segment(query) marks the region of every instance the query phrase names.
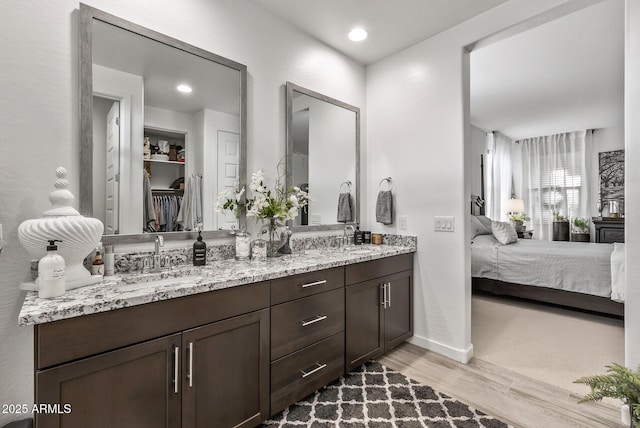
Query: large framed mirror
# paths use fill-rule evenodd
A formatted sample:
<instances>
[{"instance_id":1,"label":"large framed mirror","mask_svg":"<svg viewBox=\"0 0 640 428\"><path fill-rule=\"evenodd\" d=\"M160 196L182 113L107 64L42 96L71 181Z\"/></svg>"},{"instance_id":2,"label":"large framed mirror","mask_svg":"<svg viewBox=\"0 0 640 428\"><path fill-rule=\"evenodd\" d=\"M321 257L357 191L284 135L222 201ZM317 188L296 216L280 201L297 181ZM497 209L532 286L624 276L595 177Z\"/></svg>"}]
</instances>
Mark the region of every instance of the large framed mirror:
<instances>
[{"instance_id":1,"label":"large framed mirror","mask_svg":"<svg viewBox=\"0 0 640 428\"><path fill-rule=\"evenodd\" d=\"M79 206L82 214L104 221L106 241L120 243L148 241L160 232L168 239L190 239L200 229L204 237L221 236L246 225L244 212L238 218L232 213L215 212L216 196L222 191L244 186L246 178L247 71L246 66L86 5L80 4L80 93L81 123L80 190Z\"/></svg>"},{"instance_id":2,"label":"large framed mirror","mask_svg":"<svg viewBox=\"0 0 640 428\"><path fill-rule=\"evenodd\" d=\"M287 165L287 180L289 185L297 186L309 193L310 201L306 208L293 222L292 229L300 231L342 229L346 223L352 224L360 221L360 109L356 107L287 81L286 88Z\"/></svg>"}]
</instances>

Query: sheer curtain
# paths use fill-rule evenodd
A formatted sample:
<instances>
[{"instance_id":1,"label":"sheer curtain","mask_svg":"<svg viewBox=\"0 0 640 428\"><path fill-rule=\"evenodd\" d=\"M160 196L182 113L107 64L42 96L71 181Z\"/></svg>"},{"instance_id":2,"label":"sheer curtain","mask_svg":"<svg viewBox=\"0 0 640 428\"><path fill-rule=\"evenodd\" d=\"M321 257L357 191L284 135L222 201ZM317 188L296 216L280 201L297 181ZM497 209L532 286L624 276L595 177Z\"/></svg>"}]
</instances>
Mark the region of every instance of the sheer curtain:
<instances>
[{"instance_id":1,"label":"sheer curtain","mask_svg":"<svg viewBox=\"0 0 640 428\"><path fill-rule=\"evenodd\" d=\"M525 190L525 203L527 212L531 218L532 227L534 231L534 239L552 240L553 216L554 211L571 219L578 217L588 217L589 195L589 178L588 151L590 147L591 131L577 131L566 133L521 140L523 154L522 158L523 170L523 183Z\"/></svg>"},{"instance_id":2,"label":"sheer curtain","mask_svg":"<svg viewBox=\"0 0 640 428\"><path fill-rule=\"evenodd\" d=\"M487 145L490 154L487 161L487 173L485 174L486 196L486 215L493 220L502 221L507 221L507 213L502 210L505 201L511 197L513 179L512 168L512 158L511 151L513 143L511 139L498 132L489 132L487 135Z\"/></svg>"}]
</instances>

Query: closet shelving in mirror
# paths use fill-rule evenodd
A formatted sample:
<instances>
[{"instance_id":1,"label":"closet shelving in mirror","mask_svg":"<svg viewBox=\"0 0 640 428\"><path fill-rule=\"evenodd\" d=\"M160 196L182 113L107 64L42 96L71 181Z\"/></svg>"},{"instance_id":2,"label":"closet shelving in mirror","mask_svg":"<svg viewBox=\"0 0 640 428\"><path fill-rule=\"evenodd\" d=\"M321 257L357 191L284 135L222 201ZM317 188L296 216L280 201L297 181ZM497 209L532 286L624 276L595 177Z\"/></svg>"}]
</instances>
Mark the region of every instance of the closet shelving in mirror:
<instances>
[{"instance_id":1,"label":"closet shelving in mirror","mask_svg":"<svg viewBox=\"0 0 640 428\"><path fill-rule=\"evenodd\" d=\"M171 185L178 179L186 176L185 167L186 157L178 155L180 150L186 150L186 136L182 133L145 127L144 129L145 137L149 139L151 146L158 146L164 144L168 150L167 159L154 159L157 155L152 154L150 158L143 159L144 167L148 174L151 185L152 191L165 190L171 190Z\"/></svg>"}]
</instances>

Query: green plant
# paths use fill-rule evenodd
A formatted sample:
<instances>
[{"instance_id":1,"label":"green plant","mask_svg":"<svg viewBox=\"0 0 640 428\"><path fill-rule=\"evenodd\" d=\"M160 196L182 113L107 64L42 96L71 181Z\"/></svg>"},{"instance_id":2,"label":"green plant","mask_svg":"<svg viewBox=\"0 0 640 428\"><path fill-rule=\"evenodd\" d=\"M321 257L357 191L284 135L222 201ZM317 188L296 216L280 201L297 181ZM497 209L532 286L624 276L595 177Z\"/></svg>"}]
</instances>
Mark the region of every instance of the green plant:
<instances>
[{"instance_id":1,"label":"green plant","mask_svg":"<svg viewBox=\"0 0 640 428\"><path fill-rule=\"evenodd\" d=\"M589 231L589 220L585 218L576 218L573 220L573 224L581 233L585 233Z\"/></svg>"},{"instance_id":2,"label":"green plant","mask_svg":"<svg viewBox=\"0 0 640 428\"><path fill-rule=\"evenodd\" d=\"M614 363L611 365L607 366L607 374L588 376L582 377L574 381L574 383L590 385L591 392L578 401L580 403L591 401L599 401L606 397L618 399L629 405L631 414L632 426L636 428L640 428L640 367L635 371L619 364Z\"/></svg>"},{"instance_id":3,"label":"green plant","mask_svg":"<svg viewBox=\"0 0 640 428\"><path fill-rule=\"evenodd\" d=\"M566 222L568 221L567 217L564 216L559 213L559 211L555 210L553 212L554 222Z\"/></svg>"},{"instance_id":4,"label":"green plant","mask_svg":"<svg viewBox=\"0 0 640 428\"><path fill-rule=\"evenodd\" d=\"M530 219L530 217L525 213L513 213L515 214L511 214L509 217L510 220L515 222L520 221L520 222L529 221Z\"/></svg>"}]
</instances>

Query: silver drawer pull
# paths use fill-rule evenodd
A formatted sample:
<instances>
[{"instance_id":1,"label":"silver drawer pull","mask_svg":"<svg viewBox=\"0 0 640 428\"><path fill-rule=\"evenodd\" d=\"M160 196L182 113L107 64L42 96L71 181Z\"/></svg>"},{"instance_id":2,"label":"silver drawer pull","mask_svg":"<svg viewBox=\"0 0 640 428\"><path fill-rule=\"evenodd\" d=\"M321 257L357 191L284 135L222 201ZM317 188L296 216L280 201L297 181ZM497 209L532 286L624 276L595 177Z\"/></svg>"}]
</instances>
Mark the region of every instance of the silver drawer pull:
<instances>
[{"instance_id":1,"label":"silver drawer pull","mask_svg":"<svg viewBox=\"0 0 640 428\"><path fill-rule=\"evenodd\" d=\"M308 372L304 370L300 370L302 374L302 378L305 378L327 367L327 363L323 364L316 363L317 367L309 371Z\"/></svg>"},{"instance_id":2,"label":"silver drawer pull","mask_svg":"<svg viewBox=\"0 0 640 428\"><path fill-rule=\"evenodd\" d=\"M313 282L309 283L306 283L301 285L302 288L306 288L324 284L327 283L327 280L322 280Z\"/></svg>"},{"instance_id":3,"label":"silver drawer pull","mask_svg":"<svg viewBox=\"0 0 640 428\"><path fill-rule=\"evenodd\" d=\"M189 379L189 388L193 387L193 360L194 356L193 349L194 345L193 342L189 342L188 350L189 356L189 366L187 378Z\"/></svg>"},{"instance_id":4,"label":"silver drawer pull","mask_svg":"<svg viewBox=\"0 0 640 428\"><path fill-rule=\"evenodd\" d=\"M301 322L302 326L305 327L312 324L322 321L328 318L326 315L319 315L314 318L310 320Z\"/></svg>"}]
</instances>

